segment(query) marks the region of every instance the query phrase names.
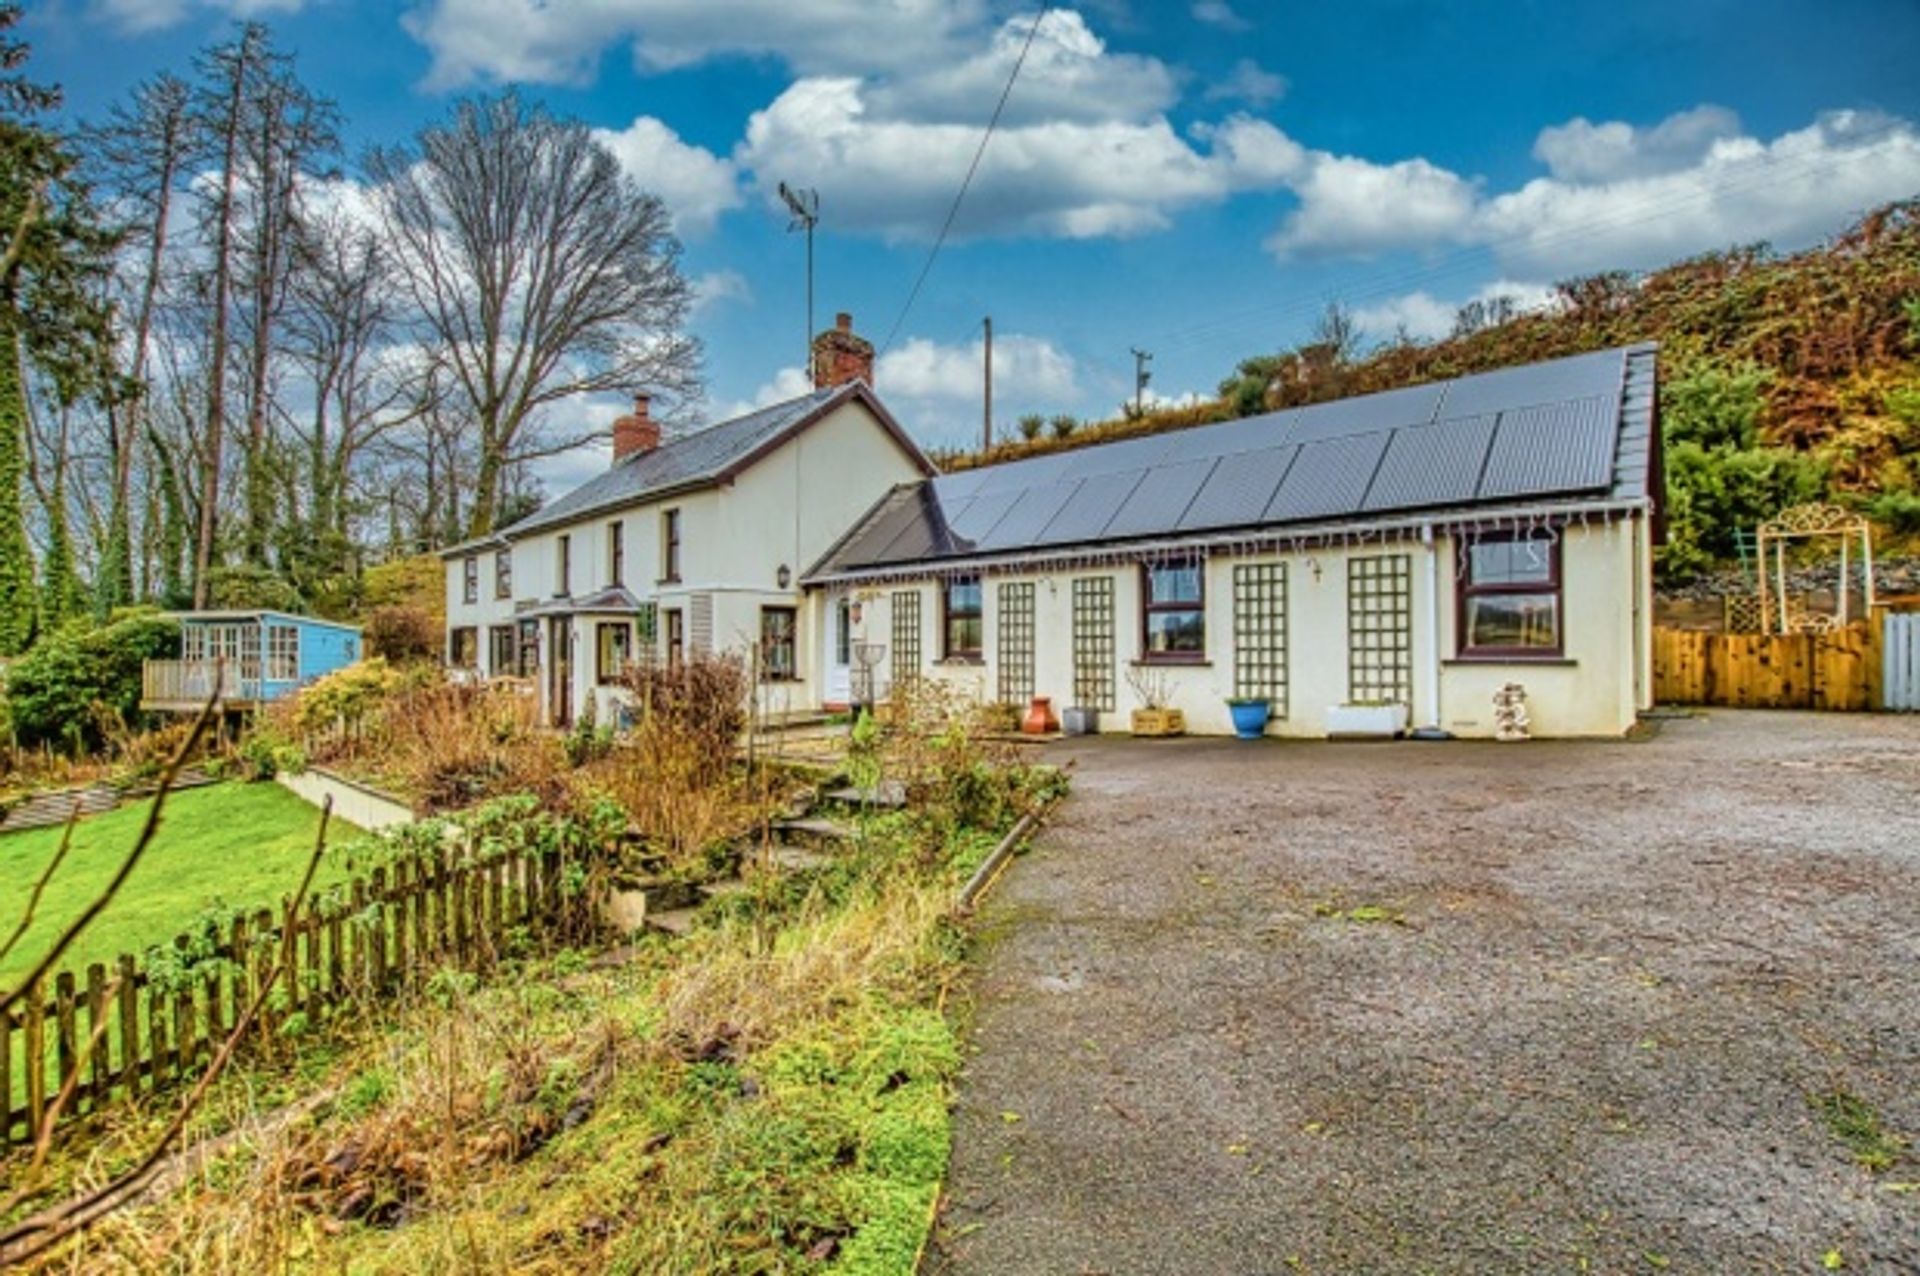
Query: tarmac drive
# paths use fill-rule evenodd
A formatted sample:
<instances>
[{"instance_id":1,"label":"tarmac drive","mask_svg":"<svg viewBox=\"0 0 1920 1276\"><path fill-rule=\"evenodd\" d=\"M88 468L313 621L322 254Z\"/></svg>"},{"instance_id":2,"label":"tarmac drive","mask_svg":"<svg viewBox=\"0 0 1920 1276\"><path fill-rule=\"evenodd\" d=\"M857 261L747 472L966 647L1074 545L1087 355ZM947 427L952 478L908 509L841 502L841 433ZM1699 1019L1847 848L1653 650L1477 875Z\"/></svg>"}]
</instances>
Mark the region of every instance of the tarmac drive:
<instances>
[{"instance_id":1,"label":"tarmac drive","mask_svg":"<svg viewBox=\"0 0 1920 1276\"><path fill-rule=\"evenodd\" d=\"M1078 761L1072 798L985 903L969 1062L961 1084L949 1194L927 1272L972 1274L1470 1272L1725 1272L1920 1272L1920 1147L1878 1174L1860 1166L1816 1106L1838 1093L1864 1102L1891 1135L1920 1136L1920 718L1718 711L1665 724L1652 741L1398 744L1073 739L1050 751Z\"/></svg>"}]
</instances>

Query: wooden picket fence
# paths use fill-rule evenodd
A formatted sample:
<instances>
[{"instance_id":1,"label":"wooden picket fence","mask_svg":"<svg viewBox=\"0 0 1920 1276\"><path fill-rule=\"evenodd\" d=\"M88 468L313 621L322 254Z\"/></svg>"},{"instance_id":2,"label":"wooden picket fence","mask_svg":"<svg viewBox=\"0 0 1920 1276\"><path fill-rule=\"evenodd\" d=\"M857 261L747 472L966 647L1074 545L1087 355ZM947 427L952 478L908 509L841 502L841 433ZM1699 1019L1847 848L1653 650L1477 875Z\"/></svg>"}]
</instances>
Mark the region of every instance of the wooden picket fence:
<instances>
[{"instance_id":1,"label":"wooden picket fence","mask_svg":"<svg viewBox=\"0 0 1920 1276\"><path fill-rule=\"evenodd\" d=\"M1656 628L1654 636L1654 692L1658 703L1718 705L1751 708L1797 708L1836 711L1862 711L1880 707L1881 662L1876 623L1858 623L1830 633L1781 635L1709 632Z\"/></svg>"},{"instance_id":2,"label":"wooden picket fence","mask_svg":"<svg viewBox=\"0 0 1920 1276\"><path fill-rule=\"evenodd\" d=\"M451 845L434 855L403 860L308 900L296 914L290 901L234 920L211 954L201 950L175 974L126 953L110 964L91 963L82 974L64 970L17 1001L0 1021L0 1145L32 1142L57 1094L77 1074L73 1096L58 1114L61 1123L196 1076L259 995L267 993L252 1031L257 1038L271 1037L295 1014L311 1018L328 1006L409 983L444 967L479 968L492 963L516 928L545 929L580 921L588 904L562 888L563 859L559 851L511 853L476 861ZM265 989L291 932L292 958L275 990ZM185 957L192 942L182 935L173 945Z\"/></svg>"}]
</instances>

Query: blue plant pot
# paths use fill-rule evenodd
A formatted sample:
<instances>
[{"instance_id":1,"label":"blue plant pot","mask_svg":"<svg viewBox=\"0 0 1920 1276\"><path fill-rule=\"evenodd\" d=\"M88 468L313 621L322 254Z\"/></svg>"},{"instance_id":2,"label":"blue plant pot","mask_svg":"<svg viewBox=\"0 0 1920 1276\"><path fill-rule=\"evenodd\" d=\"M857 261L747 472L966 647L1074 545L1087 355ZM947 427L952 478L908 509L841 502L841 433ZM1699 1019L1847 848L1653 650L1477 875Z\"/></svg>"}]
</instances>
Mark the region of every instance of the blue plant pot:
<instances>
[{"instance_id":1,"label":"blue plant pot","mask_svg":"<svg viewBox=\"0 0 1920 1276\"><path fill-rule=\"evenodd\" d=\"M1237 738L1245 740L1263 739L1270 714L1270 705L1264 701L1248 702L1229 702L1229 708Z\"/></svg>"}]
</instances>

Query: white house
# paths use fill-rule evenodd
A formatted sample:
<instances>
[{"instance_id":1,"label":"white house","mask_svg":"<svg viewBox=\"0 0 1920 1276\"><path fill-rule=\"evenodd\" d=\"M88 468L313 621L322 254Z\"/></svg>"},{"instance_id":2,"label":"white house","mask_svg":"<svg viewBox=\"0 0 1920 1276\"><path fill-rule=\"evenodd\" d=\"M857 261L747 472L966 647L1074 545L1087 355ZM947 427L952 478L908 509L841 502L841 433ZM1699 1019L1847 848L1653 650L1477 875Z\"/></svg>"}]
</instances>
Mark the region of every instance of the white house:
<instances>
[{"instance_id":1,"label":"white house","mask_svg":"<svg viewBox=\"0 0 1920 1276\"><path fill-rule=\"evenodd\" d=\"M816 391L664 442L642 394L631 414L614 423L613 463L607 471L497 534L445 549L448 663L486 677L515 676L536 684L545 721L567 726L590 701L599 722L610 721L612 689L626 663L643 654L669 662L691 652L758 649L768 672L761 699L773 711L846 703L851 697L848 616L821 608L825 596L809 597L799 578L806 565L822 557L879 498L898 485L932 476L933 467L870 389L873 352L844 315L814 342Z\"/></svg>"},{"instance_id":2,"label":"white house","mask_svg":"<svg viewBox=\"0 0 1920 1276\"><path fill-rule=\"evenodd\" d=\"M1266 700L1270 735L1319 736L1338 731L1355 706L1392 706L1409 726L1473 737L1493 734L1495 692L1522 685L1536 735L1621 735L1651 702L1652 562L1664 502L1652 345L1640 345L938 475L871 391L872 351L843 317L815 342L815 393L663 443L642 399L617 426L613 468L494 537L448 550L449 658L484 674L537 678L548 721L565 724L590 696L605 715L608 683L637 652L669 660L694 650L758 650L769 672L761 698L771 710L840 706L909 678L938 678L979 699L1097 709L1100 730L1125 731L1144 691L1159 691L1197 733L1231 731L1229 699Z\"/></svg>"},{"instance_id":3,"label":"white house","mask_svg":"<svg viewBox=\"0 0 1920 1276\"><path fill-rule=\"evenodd\" d=\"M1510 682L1524 687L1536 735L1621 735L1651 701L1651 561L1663 497L1653 346L1641 345L909 481L886 494L803 580L853 618L855 641L885 646L885 678L936 677L983 698L1023 704L1031 695L1101 711L1100 729L1125 731L1143 685L1157 682L1194 732L1231 731L1229 698L1266 699L1272 735L1321 736L1341 725L1343 705L1401 705L1409 724L1471 737L1493 734L1495 693Z\"/></svg>"}]
</instances>

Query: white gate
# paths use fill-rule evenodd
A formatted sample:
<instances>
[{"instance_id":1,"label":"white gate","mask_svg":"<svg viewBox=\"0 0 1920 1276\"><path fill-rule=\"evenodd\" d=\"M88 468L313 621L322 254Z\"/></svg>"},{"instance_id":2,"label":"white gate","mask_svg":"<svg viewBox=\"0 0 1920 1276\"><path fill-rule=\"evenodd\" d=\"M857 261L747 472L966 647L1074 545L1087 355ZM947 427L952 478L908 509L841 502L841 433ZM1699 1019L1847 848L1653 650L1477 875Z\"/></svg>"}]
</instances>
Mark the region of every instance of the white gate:
<instances>
[{"instance_id":1,"label":"white gate","mask_svg":"<svg viewBox=\"0 0 1920 1276\"><path fill-rule=\"evenodd\" d=\"M1883 656L1883 709L1899 711L1920 711L1920 613L1888 613L1883 614L1882 648Z\"/></svg>"}]
</instances>

